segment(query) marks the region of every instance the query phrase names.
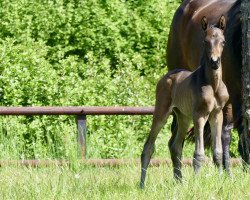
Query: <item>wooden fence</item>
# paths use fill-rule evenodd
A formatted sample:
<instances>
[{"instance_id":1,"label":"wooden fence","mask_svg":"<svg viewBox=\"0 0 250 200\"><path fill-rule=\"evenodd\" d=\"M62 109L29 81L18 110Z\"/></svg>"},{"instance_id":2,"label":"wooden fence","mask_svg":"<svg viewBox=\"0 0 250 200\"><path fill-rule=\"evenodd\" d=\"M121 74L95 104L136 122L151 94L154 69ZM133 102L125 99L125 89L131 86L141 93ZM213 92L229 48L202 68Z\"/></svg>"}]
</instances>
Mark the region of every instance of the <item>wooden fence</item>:
<instances>
[{"instance_id":1,"label":"wooden fence","mask_svg":"<svg viewBox=\"0 0 250 200\"><path fill-rule=\"evenodd\" d=\"M129 159L89 159L85 160L86 152L86 145L87 119L87 115L152 115L154 111L154 107L127 107L129 106L121 107L100 107L96 106L88 107L76 107L72 106L66 107L0 107L0 115L24 115L28 116L33 115L76 115L76 120L78 132L78 141L80 154L82 161L85 165L102 166L117 166L125 164L137 164L141 162L139 160ZM70 162L63 160L48 161L44 160L8 160L6 161L0 161L0 166L11 165L23 165L37 167L37 166L58 165L68 165ZM150 163L151 166L168 165L172 164L170 160L161 159L152 159ZM231 159L231 163L233 166L241 164L241 159ZM192 165L192 159L184 159L183 162L184 165ZM211 161L207 159L206 163L211 163Z\"/></svg>"}]
</instances>

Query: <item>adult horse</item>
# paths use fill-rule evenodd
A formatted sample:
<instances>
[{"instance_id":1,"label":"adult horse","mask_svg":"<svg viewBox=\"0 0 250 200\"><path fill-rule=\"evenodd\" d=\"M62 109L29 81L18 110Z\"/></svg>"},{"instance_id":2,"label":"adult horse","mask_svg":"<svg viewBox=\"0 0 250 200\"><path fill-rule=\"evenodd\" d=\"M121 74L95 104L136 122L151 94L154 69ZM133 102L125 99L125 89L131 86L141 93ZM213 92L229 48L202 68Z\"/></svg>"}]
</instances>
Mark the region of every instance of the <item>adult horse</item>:
<instances>
[{"instance_id":1,"label":"adult horse","mask_svg":"<svg viewBox=\"0 0 250 200\"><path fill-rule=\"evenodd\" d=\"M222 14L226 16L227 24L225 31L225 36L226 44L222 55L223 75L223 80L227 86L230 98L223 111L224 118L222 132L223 158L223 167L230 173L229 164L229 148L231 140L231 129L237 126L240 138L239 145L239 151L244 161L248 164L250 164L249 153L249 147L245 146L241 138L243 128L241 124L242 110L241 112L242 102L242 89L241 72L242 64L241 47L242 43L241 38L240 5L242 0L184 0L175 13L172 23L169 35L167 49L167 61L168 69L171 70L179 68L184 68L190 70L194 70L199 64L204 45L203 36L203 32L200 26L200 22L203 16L208 16L208 21L215 23ZM172 132L177 131L176 117L173 118Z\"/></svg>"}]
</instances>

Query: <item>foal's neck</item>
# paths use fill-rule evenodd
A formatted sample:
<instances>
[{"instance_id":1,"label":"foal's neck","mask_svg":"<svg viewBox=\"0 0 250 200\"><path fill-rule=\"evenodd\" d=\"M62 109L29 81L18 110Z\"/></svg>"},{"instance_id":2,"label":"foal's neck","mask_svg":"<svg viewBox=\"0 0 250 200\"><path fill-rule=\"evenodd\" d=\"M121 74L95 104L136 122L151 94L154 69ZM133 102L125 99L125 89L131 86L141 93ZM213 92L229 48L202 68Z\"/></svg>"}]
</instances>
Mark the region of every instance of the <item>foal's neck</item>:
<instances>
[{"instance_id":1,"label":"foal's neck","mask_svg":"<svg viewBox=\"0 0 250 200\"><path fill-rule=\"evenodd\" d=\"M218 92L217 91L221 83L222 79L222 69L221 62L219 65L221 66L217 69L215 70L211 69L213 68L211 67L209 62L205 62L203 67L202 65L203 68L204 66L205 77L206 81L211 85L214 91L214 92Z\"/></svg>"}]
</instances>

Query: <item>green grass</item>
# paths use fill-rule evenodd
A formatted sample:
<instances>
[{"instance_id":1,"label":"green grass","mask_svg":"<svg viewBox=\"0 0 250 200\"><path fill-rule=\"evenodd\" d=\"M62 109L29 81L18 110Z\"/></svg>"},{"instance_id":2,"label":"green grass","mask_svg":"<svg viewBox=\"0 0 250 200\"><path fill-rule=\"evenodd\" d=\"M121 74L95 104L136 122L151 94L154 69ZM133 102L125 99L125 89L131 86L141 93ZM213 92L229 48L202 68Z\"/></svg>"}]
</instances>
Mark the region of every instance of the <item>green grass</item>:
<instances>
[{"instance_id":1,"label":"green grass","mask_svg":"<svg viewBox=\"0 0 250 200\"><path fill-rule=\"evenodd\" d=\"M193 171L191 167L183 167L183 174L184 178L182 184L175 182L172 177L172 168L167 166L153 167L149 168L146 182L146 186L144 190L139 189L138 185L140 174L139 166L132 165L119 167L101 167L79 166L76 164L73 166L56 166L35 168L10 166L0 168L0 199L124 199L207 199L250 199L249 185L250 181L250 175L243 172L240 166L233 168L233 177L230 178L225 175L219 177L216 169L211 166L204 166L201 171L199 177L194 177Z\"/></svg>"}]
</instances>

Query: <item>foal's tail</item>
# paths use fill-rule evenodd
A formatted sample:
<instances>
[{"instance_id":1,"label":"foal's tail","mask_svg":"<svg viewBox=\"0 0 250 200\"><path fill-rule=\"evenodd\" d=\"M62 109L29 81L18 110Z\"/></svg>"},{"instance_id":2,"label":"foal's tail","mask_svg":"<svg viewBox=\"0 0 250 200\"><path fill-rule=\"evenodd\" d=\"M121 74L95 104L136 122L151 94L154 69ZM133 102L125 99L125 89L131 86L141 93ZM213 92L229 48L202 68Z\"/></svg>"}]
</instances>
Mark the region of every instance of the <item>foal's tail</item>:
<instances>
[{"instance_id":1,"label":"foal's tail","mask_svg":"<svg viewBox=\"0 0 250 200\"><path fill-rule=\"evenodd\" d=\"M207 122L204 127L204 147L207 148L211 147L212 143L211 131L210 127L209 122ZM194 144L195 140L194 127L192 127L188 132L186 138L186 140L189 142L193 142Z\"/></svg>"}]
</instances>

